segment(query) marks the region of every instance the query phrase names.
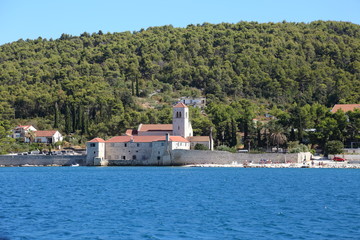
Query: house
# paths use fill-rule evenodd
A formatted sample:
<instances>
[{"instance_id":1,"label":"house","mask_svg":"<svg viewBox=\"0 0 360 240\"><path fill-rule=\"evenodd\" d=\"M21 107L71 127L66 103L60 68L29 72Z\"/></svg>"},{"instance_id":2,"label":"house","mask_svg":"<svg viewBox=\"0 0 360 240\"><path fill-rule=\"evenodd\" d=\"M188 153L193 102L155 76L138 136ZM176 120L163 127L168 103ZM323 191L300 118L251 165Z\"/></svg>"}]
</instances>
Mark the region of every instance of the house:
<instances>
[{"instance_id":1,"label":"house","mask_svg":"<svg viewBox=\"0 0 360 240\"><path fill-rule=\"evenodd\" d=\"M333 108L331 110L332 113L336 113L337 111L341 109L343 112L354 111L355 109L359 109L360 111L360 104L335 104Z\"/></svg>"},{"instance_id":2,"label":"house","mask_svg":"<svg viewBox=\"0 0 360 240\"><path fill-rule=\"evenodd\" d=\"M91 165L103 160L131 160L152 161L153 163L157 161L165 161L165 159L169 159L172 150L181 149L188 150L197 143L203 144L212 150L213 148L212 136L193 136L193 130L191 125L188 107L184 103L180 102L173 106L173 124L140 124L137 129L128 129L123 136L116 136L106 141L100 138L95 138L87 143L87 163Z\"/></svg>"},{"instance_id":3,"label":"house","mask_svg":"<svg viewBox=\"0 0 360 240\"><path fill-rule=\"evenodd\" d=\"M11 137L14 138L20 138L26 142L26 136L27 138L29 133L37 131L37 129L31 125L18 125L20 126L16 126L14 129L10 130L12 131Z\"/></svg>"},{"instance_id":4,"label":"house","mask_svg":"<svg viewBox=\"0 0 360 240\"><path fill-rule=\"evenodd\" d=\"M180 99L180 103L181 101L182 103L187 105L190 106L196 107L203 108L206 106L206 98L204 97L193 98L189 97L181 97Z\"/></svg>"},{"instance_id":5,"label":"house","mask_svg":"<svg viewBox=\"0 0 360 240\"><path fill-rule=\"evenodd\" d=\"M36 131L35 133L35 137L34 142L39 143L43 143L52 144L63 140L63 137L59 131L55 130L50 130L46 131Z\"/></svg>"}]
</instances>

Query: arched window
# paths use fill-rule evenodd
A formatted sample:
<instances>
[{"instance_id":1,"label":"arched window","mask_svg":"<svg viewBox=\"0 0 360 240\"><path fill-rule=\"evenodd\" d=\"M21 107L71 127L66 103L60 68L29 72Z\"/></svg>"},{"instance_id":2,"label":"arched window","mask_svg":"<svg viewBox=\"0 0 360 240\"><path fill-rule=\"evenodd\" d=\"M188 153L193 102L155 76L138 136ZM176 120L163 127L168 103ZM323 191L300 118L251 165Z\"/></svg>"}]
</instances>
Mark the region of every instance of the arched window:
<instances>
[{"instance_id":1,"label":"arched window","mask_svg":"<svg viewBox=\"0 0 360 240\"><path fill-rule=\"evenodd\" d=\"M181 112L179 112L179 118L181 118Z\"/></svg>"}]
</instances>

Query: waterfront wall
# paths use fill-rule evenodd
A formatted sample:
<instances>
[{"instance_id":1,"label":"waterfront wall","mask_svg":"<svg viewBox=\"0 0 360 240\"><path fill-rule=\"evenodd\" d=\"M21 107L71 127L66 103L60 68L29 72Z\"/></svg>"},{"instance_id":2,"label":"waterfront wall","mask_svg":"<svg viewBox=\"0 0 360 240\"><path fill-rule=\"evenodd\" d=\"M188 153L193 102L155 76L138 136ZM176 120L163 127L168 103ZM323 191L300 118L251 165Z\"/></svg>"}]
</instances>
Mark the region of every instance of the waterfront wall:
<instances>
[{"instance_id":1,"label":"waterfront wall","mask_svg":"<svg viewBox=\"0 0 360 240\"><path fill-rule=\"evenodd\" d=\"M233 153L221 151L210 151L190 150L186 151L182 150L173 150L172 153L172 159L171 164L174 165L204 164L234 164L255 163L259 163L262 161L270 161L274 163L284 163L288 162L297 163L303 162L304 160L309 161L311 156L311 153L295 153L291 154L277 153L264 153L260 154L240 153Z\"/></svg>"},{"instance_id":2,"label":"waterfront wall","mask_svg":"<svg viewBox=\"0 0 360 240\"><path fill-rule=\"evenodd\" d=\"M245 153L233 153L222 151L182 150L179 149L171 151L170 155L165 154L159 159L152 158L147 160L99 160L96 164L91 165L106 166L176 166L198 164L230 164L259 163L264 160L273 162L274 163L286 163L284 162L300 163L305 160L309 162L311 154L309 153L296 153L292 154L274 153L253 154ZM75 164L86 165L86 155L59 155L55 156L39 155L28 155L24 156L20 155L0 155L0 166L22 166L26 165L41 166L49 166L53 165L68 166Z\"/></svg>"},{"instance_id":3,"label":"waterfront wall","mask_svg":"<svg viewBox=\"0 0 360 240\"><path fill-rule=\"evenodd\" d=\"M58 155L54 156L54 155L50 156L46 155L24 155L26 156L20 155L0 155L0 166L22 166L26 165L39 166L49 166L54 165L65 166L69 166L74 164L78 164L80 165L84 164L86 156L87 155Z\"/></svg>"},{"instance_id":4,"label":"waterfront wall","mask_svg":"<svg viewBox=\"0 0 360 240\"><path fill-rule=\"evenodd\" d=\"M274 163L300 163L304 161L310 161L311 155L310 153L295 153L291 154L275 153L254 154L238 153L233 153L222 151L212 151L190 150L182 150L179 149L171 151L171 155L166 157L164 156L159 160L147 160L143 161L139 160L109 160L103 161L101 165L114 166L138 166L140 165L145 166L149 165L154 166L170 166L168 165L177 166L185 165L204 164L231 164L258 163L262 161L270 161Z\"/></svg>"}]
</instances>

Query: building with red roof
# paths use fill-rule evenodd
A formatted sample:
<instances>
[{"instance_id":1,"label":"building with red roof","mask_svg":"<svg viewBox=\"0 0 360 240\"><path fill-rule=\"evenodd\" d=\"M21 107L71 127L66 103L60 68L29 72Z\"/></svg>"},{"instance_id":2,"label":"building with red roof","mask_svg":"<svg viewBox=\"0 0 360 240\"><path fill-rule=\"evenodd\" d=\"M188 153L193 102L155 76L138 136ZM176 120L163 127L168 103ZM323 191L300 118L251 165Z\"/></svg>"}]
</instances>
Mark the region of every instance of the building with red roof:
<instances>
[{"instance_id":1,"label":"building with red roof","mask_svg":"<svg viewBox=\"0 0 360 240\"><path fill-rule=\"evenodd\" d=\"M184 103L180 102L173 106L173 124L140 124L137 129L130 129L126 130L125 134L121 136L115 136L107 140L104 140L100 138L95 138L87 143L87 165L100 165L105 161L123 160L138 161L145 165L149 163L153 165L157 163L162 164L166 161L171 161L171 152L176 149L189 150L191 147L191 141L197 141L192 144L203 143L210 149L212 149L212 138L208 136L201 136L193 137L193 132L190 120L189 111L188 107Z\"/></svg>"},{"instance_id":2,"label":"building with red roof","mask_svg":"<svg viewBox=\"0 0 360 240\"><path fill-rule=\"evenodd\" d=\"M63 138L59 131L55 130L48 130L44 131L36 131L34 134L35 137L34 142L39 143L43 143L52 144L63 140Z\"/></svg>"},{"instance_id":3,"label":"building with red roof","mask_svg":"<svg viewBox=\"0 0 360 240\"><path fill-rule=\"evenodd\" d=\"M341 110L346 113L346 112L350 111L354 111L356 109L360 109L360 104L335 104L331 111L333 113L338 112L336 111Z\"/></svg>"},{"instance_id":4,"label":"building with red roof","mask_svg":"<svg viewBox=\"0 0 360 240\"><path fill-rule=\"evenodd\" d=\"M26 138L29 132L33 132L37 131L37 129L31 125L18 125L20 126L16 126L14 129L10 130L12 131L11 137L14 138L20 138L24 140L26 143Z\"/></svg>"}]
</instances>

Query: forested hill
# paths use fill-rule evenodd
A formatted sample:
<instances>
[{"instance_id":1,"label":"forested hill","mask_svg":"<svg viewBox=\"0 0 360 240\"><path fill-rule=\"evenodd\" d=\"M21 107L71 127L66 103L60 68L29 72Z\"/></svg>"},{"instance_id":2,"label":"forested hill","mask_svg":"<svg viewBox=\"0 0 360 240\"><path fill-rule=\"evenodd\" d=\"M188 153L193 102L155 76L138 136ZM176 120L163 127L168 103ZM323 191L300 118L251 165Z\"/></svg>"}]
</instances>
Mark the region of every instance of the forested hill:
<instances>
[{"instance_id":1,"label":"forested hill","mask_svg":"<svg viewBox=\"0 0 360 240\"><path fill-rule=\"evenodd\" d=\"M200 89L202 94L220 101L241 98L266 101L276 105L283 106L296 102L300 105L318 103L329 107L336 103L358 103L360 99L360 25L344 22L328 22L318 21L307 24L303 23L272 23L240 22L236 24L214 24L190 25L185 28L175 28L171 26L154 27L136 32L110 33L84 33L79 36L63 35L57 40L50 39L22 40L0 46L0 90L1 108L3 112L13 113L12 118L55 118L54 126L59 128L59 124L69 132L81 128L77 123L87 121L103 122L110 121L122 126L135 124L132 116L125 118L132 103L132 96L146 97L157 90L167 93L192 88ZM65 119L70 117L79 119Z\"/></svg>"}]
</instances>

